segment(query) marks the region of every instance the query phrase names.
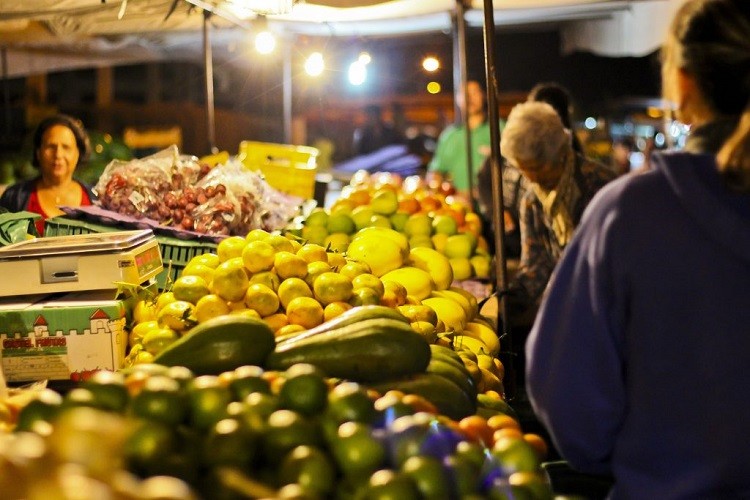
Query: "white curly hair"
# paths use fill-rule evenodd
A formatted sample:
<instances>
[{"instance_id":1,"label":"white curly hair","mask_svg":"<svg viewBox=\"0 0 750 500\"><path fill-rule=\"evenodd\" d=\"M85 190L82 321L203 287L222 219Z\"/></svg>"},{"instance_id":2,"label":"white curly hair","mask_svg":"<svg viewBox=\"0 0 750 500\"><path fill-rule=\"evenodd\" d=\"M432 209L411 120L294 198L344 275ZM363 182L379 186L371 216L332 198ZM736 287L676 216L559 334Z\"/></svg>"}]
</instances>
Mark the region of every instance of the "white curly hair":
<instances>
[{"instance_id":1,"label":"white curly hair","mask_svg":"<svg viewBox=\"0 0 750 500\"><path fill-rule=\"evenodd\" d=\"M506 125L502 132L500 147L502 156L514 163L519 161L537 164L547 164L556 160L564 144L570 143L570 138L559 116L551 105L543 102L530 102L521 103L514 106L508 117Z\"/></svg>"}]
</instances>

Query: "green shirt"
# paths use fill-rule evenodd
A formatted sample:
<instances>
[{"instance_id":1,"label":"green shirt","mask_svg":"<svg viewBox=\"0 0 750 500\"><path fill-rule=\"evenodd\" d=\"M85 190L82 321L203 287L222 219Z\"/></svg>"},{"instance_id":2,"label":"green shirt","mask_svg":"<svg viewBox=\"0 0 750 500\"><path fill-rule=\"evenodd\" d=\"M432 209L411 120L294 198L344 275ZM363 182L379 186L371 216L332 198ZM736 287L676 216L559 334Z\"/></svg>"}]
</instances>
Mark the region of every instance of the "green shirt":
<instances>
[{"instance_id":1,"label":"green shirt","mask_svg":"<svg viewBox=\"0 0 750 500\"><path fill-rule=\"evenodd\" d=\"M429 171L439 172L450 178L457 190L467 191L469 187L466 162L467 161L465 127L463 126L450 125L439 135L435 153L428 167ZM490 129L489 122L485 122L471 131L471 145L473 150L472 159L473 185L476 185L477 174L484 160L490 156Z\"/></svg>"}]
</instances>

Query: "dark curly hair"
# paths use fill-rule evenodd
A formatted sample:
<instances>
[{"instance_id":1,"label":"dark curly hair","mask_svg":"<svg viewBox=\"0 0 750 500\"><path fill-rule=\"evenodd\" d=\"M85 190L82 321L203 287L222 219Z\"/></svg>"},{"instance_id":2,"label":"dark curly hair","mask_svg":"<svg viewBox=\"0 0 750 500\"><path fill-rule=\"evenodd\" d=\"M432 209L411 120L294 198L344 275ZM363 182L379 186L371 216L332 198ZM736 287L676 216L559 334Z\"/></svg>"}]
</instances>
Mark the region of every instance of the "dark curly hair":
<instances>
[{"instance_id":1,"label":"dark curly hair","mask_svg":"<svg viewBox=\"0 0 750 500\"><path fill-rule=\"evenodd\" d=\"M62 114L58 114L46 118L41 121L34 132L33 139L33 150L32 165L38 168L40 167L39 161L37 157L37 151L40 149L45 132L54 126L59 125L67 127L73 133L79 153L78 165L84 163L88 160L91 150L90 141L81 121L68 115Z\"/></svg>"}]
</instances>

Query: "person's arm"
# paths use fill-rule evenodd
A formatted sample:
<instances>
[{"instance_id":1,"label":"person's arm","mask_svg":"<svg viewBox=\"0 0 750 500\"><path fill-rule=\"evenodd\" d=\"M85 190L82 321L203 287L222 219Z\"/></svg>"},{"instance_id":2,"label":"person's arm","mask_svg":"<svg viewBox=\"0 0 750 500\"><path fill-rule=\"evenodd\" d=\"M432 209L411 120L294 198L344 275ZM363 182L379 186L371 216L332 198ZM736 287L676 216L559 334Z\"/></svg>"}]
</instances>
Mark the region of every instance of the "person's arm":
<instances>
[{"instance_id":1,"label":"person's arm","mask_svg":"<svg viewBox=\"0 0 750 500\"><path fill-rule=\"evenodd\" d=\"M625 382L623 330L627 322L626 305L627 284L616 274L612 249L621 248L621 243L612 242L618 233L611 221L612 210L595 210L596 216L588 212L558 265L526 344L526 386L534 410L551 434L557 449L572 466L580 471L597 474L611 474L610 461L621 424L627 409Z\"/></svg>"}]
</instances>

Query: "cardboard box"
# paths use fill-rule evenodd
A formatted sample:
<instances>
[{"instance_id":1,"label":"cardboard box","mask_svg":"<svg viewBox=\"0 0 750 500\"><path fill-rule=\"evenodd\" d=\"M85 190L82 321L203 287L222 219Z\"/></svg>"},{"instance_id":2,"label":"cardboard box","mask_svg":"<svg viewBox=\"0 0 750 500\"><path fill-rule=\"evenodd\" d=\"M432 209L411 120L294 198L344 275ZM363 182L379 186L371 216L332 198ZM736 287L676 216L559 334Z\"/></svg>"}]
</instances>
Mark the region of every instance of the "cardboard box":
<instances>
[{"instance_id":1,"label":"cardboard box","mask_svg":"<svg viewBox=\"0 0 750 500\"><path fill-rule=\"evenodd\" d=\"M103 290L36 296L28 296L0 299L0 360L7 382L24 382L42 380L77 380L96 370L115 370L121 367L124 359L127 342L127 334L125 327L130 317L131 301L114 300L112 290Z\"/></svg>"}]
</instances>

